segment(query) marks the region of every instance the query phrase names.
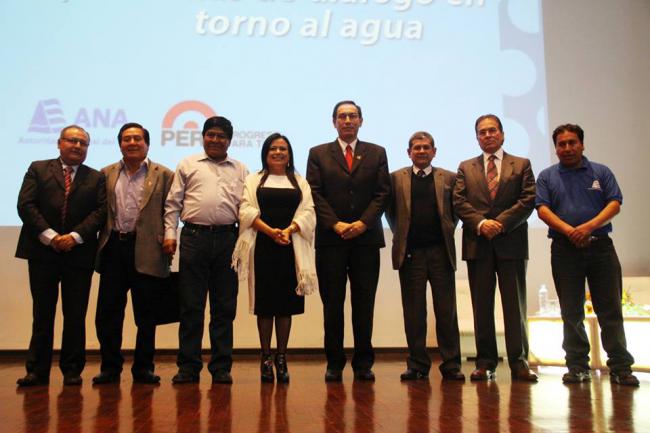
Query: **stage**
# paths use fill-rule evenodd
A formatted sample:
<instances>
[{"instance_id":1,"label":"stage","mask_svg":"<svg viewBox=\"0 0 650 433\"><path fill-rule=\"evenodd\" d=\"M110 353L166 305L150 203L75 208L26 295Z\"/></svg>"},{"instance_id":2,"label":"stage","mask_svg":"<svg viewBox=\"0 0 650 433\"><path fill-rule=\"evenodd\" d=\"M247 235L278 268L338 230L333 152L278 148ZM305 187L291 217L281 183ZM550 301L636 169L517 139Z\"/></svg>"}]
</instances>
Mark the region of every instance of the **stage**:
<instances>
[{"instance_id":1,"label":"stage","mask_svg":"<svg viewBox=\"0 0 650 433\"><path fill-rule=\"evenodd\" d=\"M63 387L59 368L53 368L49 387L17 388L14 381L25 374L22 361L15 357L0 357L0 420L3 432L95 432L238 432L332 432L378 433L389 432L449 432L453 433L490 432L650 432L650 374L638 374L642 386L634 388L611 385L607 374L595 372L591 384L565 385L560 381L564 368L542 367L539 371L540 379L537 384L512 383L507 365L499 364L496 382L442 382L437 368L432 370L428 381L400 382L399 375L405 368L404 354L378 354L374 370L377 378L375 383L353 381L351 368L345 368L342 384L326 384L323 379L325 363L322 355L289 354L291 384L260 384L258 356L237 355L232 369L234 385L212 385L207 370L202 371L200 384L172 385L171 378L176 372L175 357L167 355L157 357L157 373L163 378L160 385L133 385L130 374L129 356L120 385L93 386L91 379L99 370L98 356L90 356L83 376L84 384L79 387ZM468 377L474 365L466 361L462 370Z\"/></svg>"}]
</instances>

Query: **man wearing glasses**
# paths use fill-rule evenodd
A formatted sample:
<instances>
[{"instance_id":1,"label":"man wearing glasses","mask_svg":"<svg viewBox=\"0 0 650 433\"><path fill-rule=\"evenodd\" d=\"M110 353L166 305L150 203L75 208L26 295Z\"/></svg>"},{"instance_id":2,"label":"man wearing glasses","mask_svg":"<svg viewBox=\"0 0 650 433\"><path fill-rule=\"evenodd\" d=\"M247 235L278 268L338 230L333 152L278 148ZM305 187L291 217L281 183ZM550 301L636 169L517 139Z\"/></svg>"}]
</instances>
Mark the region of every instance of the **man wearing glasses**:
<instances>
[{"instance_id":1,"label":"man wearing glasses","mask_svg":"<svg viewBox=\"0 0 650 433\"><path fill-rule=\"evenodd\" d=\"M361 108L352 101L343 101L336 104L332 113L333 123L338 133L336 140L312 148L309 153L306 177L311 186L317 217L316 246L316 258L320 292L324 310L325 348L327 363L325 382L340 382L346 361L343 344L344 334L344 304L348 278L350 283L354 345L352 364L355 379L371 381L375 379L372 369L374 361L374 351L371 343L375 300L380 264L379 249L385 246L381 217L387 204L390 192L390 179L385 149L375 144L357 140L358 131L363 122Z\"/></svg>"},{"instance_id":2,"label":"man wearing glasses","mask_svg":"<svg viewBox=\"0 0 650 433\"><path fill-rule=\"evenodd\" d=\"M97 246L97 233L104 223L106 215L105 200L105 179L103 174L84 165L90 140L87 131L73 124L62 129L58 140L59 158L33 162L27 170L18 196L18 212L23 223L15 257L27 259L31 293L33 301L33 316L32 335L26 362L27 375L17 381L19 387L49 384L52 357L54 322L60 284L63 316L63 332L59 365L64 377L64 385L80 385L82 380L80 375L85 365L85 320Z\"/></svg>"},{"instance_id":3,"label":"man wearing glasses","mask_svg":"<svg viewBox=\"0 0 650 433\"><path fill-rule=\"evenodd\" d=\"M507 356L513 380L537 382L537 375L528 368L528 342L526 330L526 262L528 258L527 220L534 208L535 192L535 181L529 160L511 155L503 151L502 147L505 137L500 119L491 113L479 117L475 123L476 138L483 152L480 156L461 162L458 170L454 192L454 210L463 222L462 258L467 262L468 273L474 318L474 328L477 354L476 368L470 375L470 380L490 380L495 378L498 358L494 318L494 305L497 276L503 311Z\"/></svg>"},{"instance_id":4,"label":"man wearing glasses","mask_svg":"<svg viewBox=\"0 0 650 433\"><path fill-rule=\"evenodd\" d=\"M237 275L231 267L231 258L237 238L238 209L243 192L244 181L248 171L245 165L229 157L227 152L233 135L233 129L230 121L224 117L214 116L206 120L202 130L204 153L187 157L178 164L172 185L165 204L165 239L163 245L164 251L171 256L175 253L179 217L184 223L180 238L179 290L180 294L179 352L177 360L178 372L172 379L174 384L197 383L202 366L201 345L203 335L206 298L209 293L210 309L209 329L211 346L211 358L207 366L214 383L233 383L230 372L232 363L233 329L232 325L236 312L238 286Z\"/></svg>"}]
</instances>

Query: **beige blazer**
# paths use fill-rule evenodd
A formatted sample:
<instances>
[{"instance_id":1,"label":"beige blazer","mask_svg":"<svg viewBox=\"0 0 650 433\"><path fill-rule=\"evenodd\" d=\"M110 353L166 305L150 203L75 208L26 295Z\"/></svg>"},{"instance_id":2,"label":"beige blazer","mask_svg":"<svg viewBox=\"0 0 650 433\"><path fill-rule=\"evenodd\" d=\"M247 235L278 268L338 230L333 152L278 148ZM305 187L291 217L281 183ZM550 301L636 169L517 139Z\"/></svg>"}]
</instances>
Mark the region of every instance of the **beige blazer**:
<instances>
[{"instance_id":1,"label":"beige blazer","mask_svg":"<svg viewBox=\"0 0 650 433\"><path fill-rule=\"evenodd\" d=\"M399 269L402 265L406 254L407 240L411 218L411 183L412 167L408 166L391 173L392 193L386 213L387 219L393 233L392 257L393 269ZM443 237L451 266L456 270L456 255L454 239L454 233L458 220L453 211L453 191L456 174L445 169L433 167L433 180L435 185L437 209L440 217Z\"/></svg>"},{"instance_id":2,"label":"beige blazer","mask_svg":"<svg viewBox=\"0 0 650 433\"><path fill-rule=\"evenodd\" d=\"M143 193L140 204L140 212L136 222L135 269L141 273L158 277L165 277L169 275L169 260L162 250L162 244L164 236L164 227L163 218L165 201L171 185L174 173L165 166L149 161L148 171L145 179ZM122 164L118 162L101 169L106 177L107 207L107 216L106 223L100 235L95 269L101 274L101 253L109 238L114 227L116 215L116 205L115 188Z\"/></svg>"}]
</instances>

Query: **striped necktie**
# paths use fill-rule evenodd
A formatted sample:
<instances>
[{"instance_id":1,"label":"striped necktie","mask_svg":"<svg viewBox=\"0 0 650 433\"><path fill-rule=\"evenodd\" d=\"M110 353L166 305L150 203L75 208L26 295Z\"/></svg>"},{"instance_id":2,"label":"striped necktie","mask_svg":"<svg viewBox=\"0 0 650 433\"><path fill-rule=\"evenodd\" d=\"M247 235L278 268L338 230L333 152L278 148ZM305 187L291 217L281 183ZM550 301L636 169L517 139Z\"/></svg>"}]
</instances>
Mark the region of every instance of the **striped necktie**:
<instances>
[{"instance_id":1,"label":"striped necktie","mask_svg":"<svg viewBox=\"0 0 650 433\"><path fill-rule=\"evenodd\" d=\"M68 199L71 188L72 182L72 174L73 170L72 167L64 167L64 181L65 189L63 205L62 210L62 225L65 226L65 222L67 211L68 203Z\"/></svg>"},{"instance_id":2,"label":"striped necktie","mask_svg":"<svg viewBox=\"0 0 650 433\"><path fill-rule=\"evenodd\" d=\"M490 155L488 159L487 172L486 176L487 178L488 188L491 199L494 200L498 189L498 183L499 181L498 177L498 173L495 161L496 157L495 155Z\"/></svg>"}]
</instances>

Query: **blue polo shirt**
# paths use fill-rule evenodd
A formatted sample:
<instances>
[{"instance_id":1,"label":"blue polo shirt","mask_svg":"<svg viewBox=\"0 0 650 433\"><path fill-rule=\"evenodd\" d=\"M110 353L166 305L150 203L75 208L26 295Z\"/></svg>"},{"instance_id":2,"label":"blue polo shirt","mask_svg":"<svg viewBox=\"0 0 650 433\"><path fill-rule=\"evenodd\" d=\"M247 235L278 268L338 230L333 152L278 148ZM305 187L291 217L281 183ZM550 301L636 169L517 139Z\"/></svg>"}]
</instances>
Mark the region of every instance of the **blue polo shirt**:
<instances>
[{"instance_id":1,"label":"blue polo shirt","mask_svg":"<svg viewBox=\"0 0 650 433\"><path fill-rule=\"evenodd\" d=\"M543 205L548 207L562 220L574 227L586 222L597 216L609 202L615 200L622 204L622 193L611 170L604 165L591 162L584 156L581 165L575 169L565 167L558 163L542 171L537 178L535 207ZM612 231L612 224L610 222L592 233L595 235L603 235ZM548 236L551 238L564 236L549 228Z\"/></svg>"}]
</instances>

